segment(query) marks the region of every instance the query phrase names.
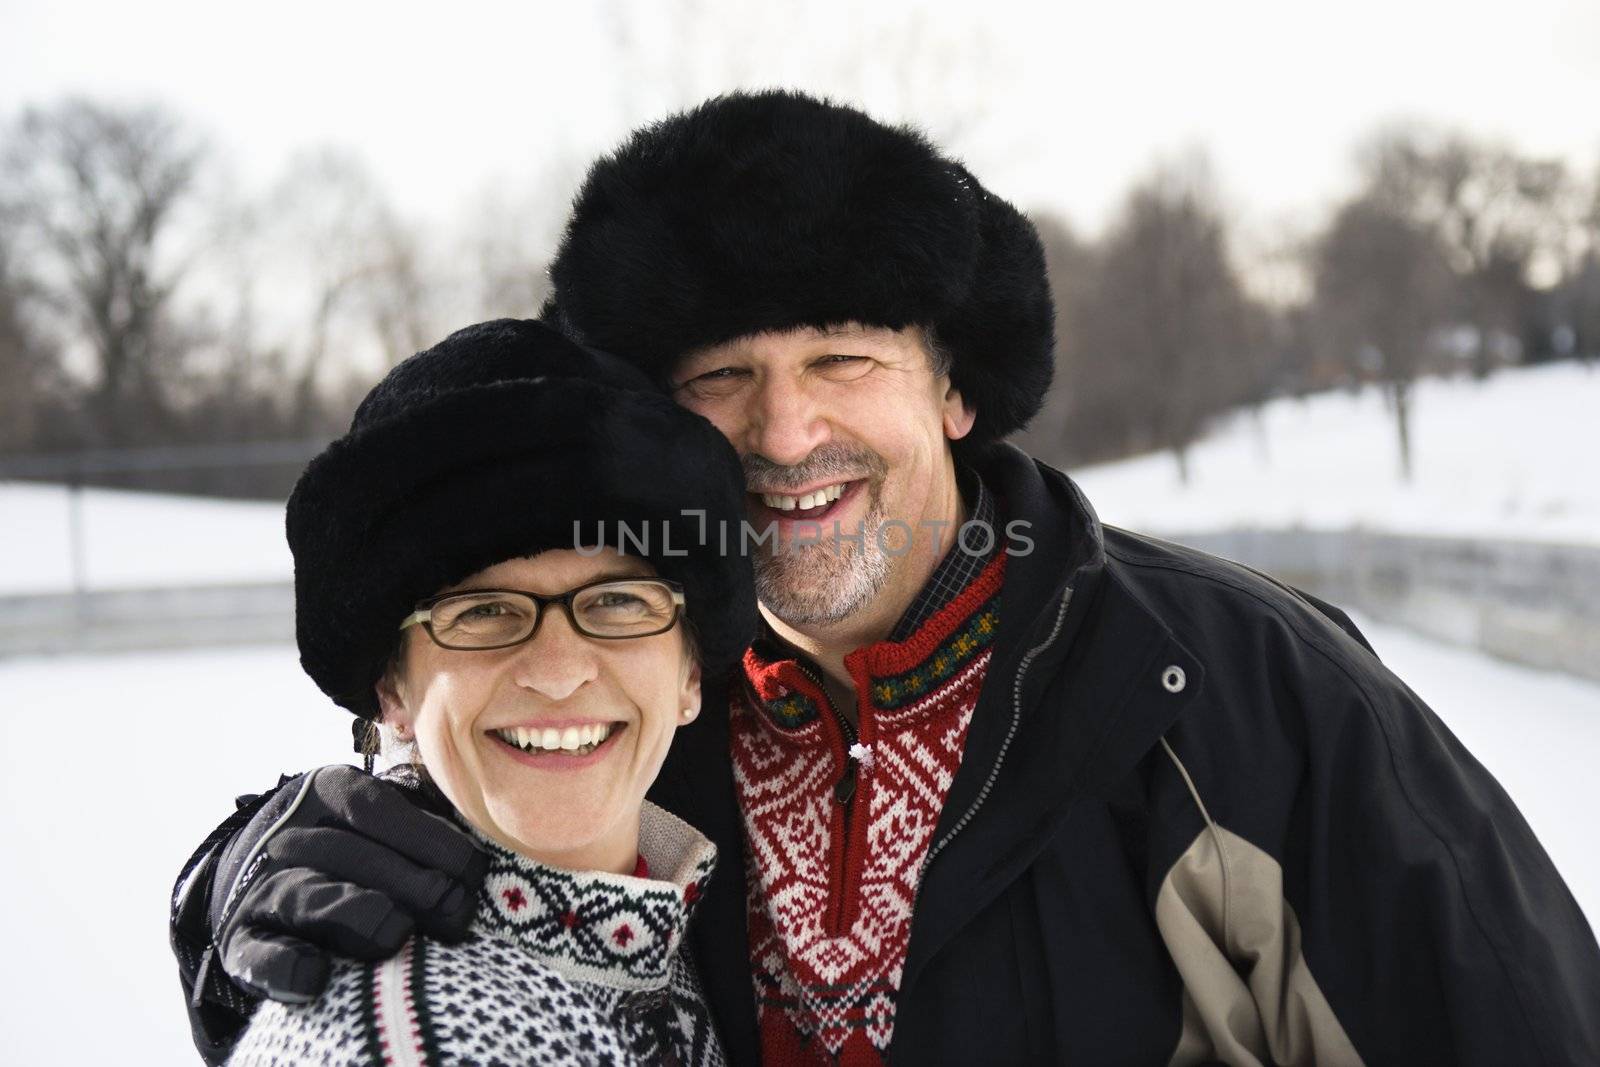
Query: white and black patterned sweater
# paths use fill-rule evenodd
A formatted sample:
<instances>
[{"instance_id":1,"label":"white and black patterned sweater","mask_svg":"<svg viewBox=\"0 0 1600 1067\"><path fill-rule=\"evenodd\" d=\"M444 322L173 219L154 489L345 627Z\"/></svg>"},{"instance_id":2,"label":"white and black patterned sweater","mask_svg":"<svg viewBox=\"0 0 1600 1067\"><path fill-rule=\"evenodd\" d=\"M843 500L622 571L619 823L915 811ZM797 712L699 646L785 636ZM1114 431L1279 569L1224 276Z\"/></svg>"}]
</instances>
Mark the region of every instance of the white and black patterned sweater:
<instances>
[{"instance_id":1,"label":"white and black patterned sweater","mask_svg":"<svg viewBox=\"0 0 1600 1067\"><path fill-rule=\"evenodd\" d=\"M228 1061L240 1067L296 1064L357 1065L514 1064L609 1065L642 1064L721 1065L723 1058L686 951L680 953L688 919L715 863L715 847L689 825L647 802L642 812L640 851L652 877L561 871L538 864L478 837L492 857L469 938L455 946L416 936L394 958L373 965L340 960L322 997L308 1005L263 1004Z\"/></svg>"}]
</instances>

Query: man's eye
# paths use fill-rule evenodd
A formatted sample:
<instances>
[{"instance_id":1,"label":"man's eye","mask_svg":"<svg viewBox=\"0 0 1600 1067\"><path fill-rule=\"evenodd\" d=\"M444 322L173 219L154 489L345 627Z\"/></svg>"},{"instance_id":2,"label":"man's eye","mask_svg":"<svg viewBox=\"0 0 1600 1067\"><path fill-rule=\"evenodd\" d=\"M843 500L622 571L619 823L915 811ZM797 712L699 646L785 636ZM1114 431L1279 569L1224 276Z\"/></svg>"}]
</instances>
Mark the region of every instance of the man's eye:
<instances>
[{"instance_id":1,"label":"man's eye","mask_svg":"<svg viewBox=\"0 0 1600 1067\"><path fill-rule=\"evenodd\" d=\"M678 386L679 389L702 393L716 393L735 388L750 377L749 369L740 367L722 367L698 374L686 380Z\"/></svg>"},{"instance_id":2,"label":"man's eye","mask_svg":"<svg viewBox=\"0 0 1600 1067\"><path fill-rule=\"evenodd\" d=\"M814 361L813 365L816 369L834 376L843 376L847 378L863 373L871 367L873 362L870 357L845 354L829 354Z\"/></svg>"}]
</instances>

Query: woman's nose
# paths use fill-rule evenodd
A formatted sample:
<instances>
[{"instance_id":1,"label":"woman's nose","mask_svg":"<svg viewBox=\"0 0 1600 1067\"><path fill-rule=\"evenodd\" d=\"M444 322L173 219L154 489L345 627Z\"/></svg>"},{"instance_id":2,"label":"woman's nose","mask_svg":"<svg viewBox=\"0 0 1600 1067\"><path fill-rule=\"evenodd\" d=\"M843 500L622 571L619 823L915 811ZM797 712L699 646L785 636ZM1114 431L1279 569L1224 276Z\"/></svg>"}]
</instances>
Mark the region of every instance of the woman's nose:
<instances>
[{"instance_id":1,"label":"woman's nose","mask_svg":"<svg viewBox=\"0 0 1600 1067\"><path fill-rule=\"evenodd\" d=\"M517 658L514 675L517 684L554 701L564 700L598 675L598 652L595 643L575 630L565 610L558 604L546 605L536 633L516 650Z\"/></svg>"}]
</instances>

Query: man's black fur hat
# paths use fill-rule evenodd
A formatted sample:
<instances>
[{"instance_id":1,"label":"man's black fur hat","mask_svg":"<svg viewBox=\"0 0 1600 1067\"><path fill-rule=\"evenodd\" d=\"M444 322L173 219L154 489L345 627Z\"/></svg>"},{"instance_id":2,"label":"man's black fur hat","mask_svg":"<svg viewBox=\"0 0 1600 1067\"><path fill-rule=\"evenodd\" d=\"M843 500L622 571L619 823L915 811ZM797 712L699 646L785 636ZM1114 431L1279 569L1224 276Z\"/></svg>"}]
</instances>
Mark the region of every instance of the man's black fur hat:
<instances>
[{"instance_id":1,"label":"man's black fur hat","mask_svg":"<svg viewBox=\"0 0 1600 1067\"><path fill-rule=\"evenodd\" d=\"M287 505L287 535L295 561L297 637L303 667L323 691L344 707L369 719L378 713L373 690L398 642L400 623L419 600L500 561L552 549L604 544L646 557L660 575L684 585L687 611L707 674L731 668L755 633L756 611L750 563L736 548L743 511L742 471L732 447L711 424L662 396L638 370L617 359L579 346L539 321L495 320L466 328L396 366L360 404L348 433L308 464ZM719 523L726 523L733 552L719 552ZM619 521L633 531L620 547Z\"/></svg>"},{"instance_id":2,"label":"man's black fur hat","mask_svg":"<svg viewBox=\"0 0 1600 1067\"><path fill-rule=\"evenodd\" d=\"M723 95L641 130L592 167L580 191L551 272L555 291L546 312L576 337L637 362L658 381L665 381L677 359L695 350L761 331L856 322L889 328L928 327L952 360L952 380L977 415L969 447L998 439L1020 428L1038 411L1053 374L1053 309L1040 241L1032 224L1011 205L987 192L962 165L941 155L927 139L909 128L885 125L856 110L787 90Z\"/></svg>"}]
</instances>

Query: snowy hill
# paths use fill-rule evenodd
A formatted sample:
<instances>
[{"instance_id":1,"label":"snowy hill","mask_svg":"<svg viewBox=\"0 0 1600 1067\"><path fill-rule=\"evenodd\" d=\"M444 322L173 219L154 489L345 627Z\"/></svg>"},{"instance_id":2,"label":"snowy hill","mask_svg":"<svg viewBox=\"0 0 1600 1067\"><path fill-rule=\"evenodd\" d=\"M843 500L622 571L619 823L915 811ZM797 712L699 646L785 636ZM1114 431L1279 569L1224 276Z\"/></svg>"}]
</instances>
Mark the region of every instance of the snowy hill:
<instances>
[{"instance_id":1,"label":"snowy hill","mask_svg":"<svg viewBox=\"0 0 1600 1067\"><path fill-rule=\"evenodd\" d=\"M1415 471L1412 483L1400 482L1394 421L1378 389L1272 402L1257 417L1237 414L1191 450L1189 485L1181 483L1171 454L1153 455L1072 471L1104 522L1151 532L1194 533L1240 526L1334 529L1361 526L1393 532L1600 544L1600 478L1592 464L1600 448L1600 370L1569 363L1502 372L1484 382L1427 380L1416 388L1412 429Z\"/></svg>"}]
</instances>

